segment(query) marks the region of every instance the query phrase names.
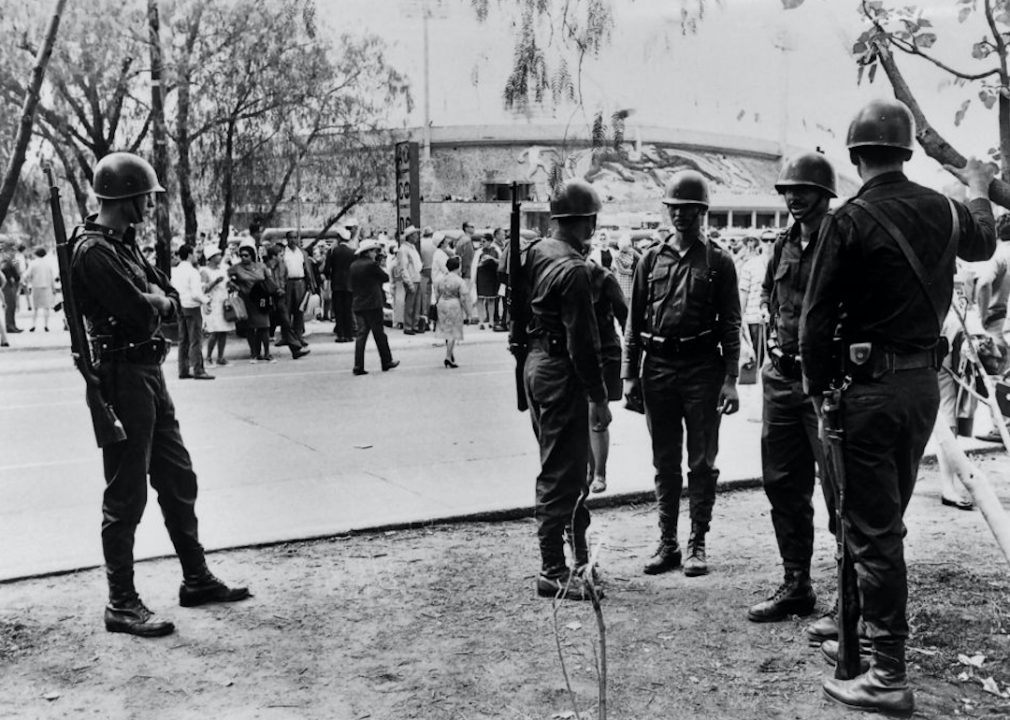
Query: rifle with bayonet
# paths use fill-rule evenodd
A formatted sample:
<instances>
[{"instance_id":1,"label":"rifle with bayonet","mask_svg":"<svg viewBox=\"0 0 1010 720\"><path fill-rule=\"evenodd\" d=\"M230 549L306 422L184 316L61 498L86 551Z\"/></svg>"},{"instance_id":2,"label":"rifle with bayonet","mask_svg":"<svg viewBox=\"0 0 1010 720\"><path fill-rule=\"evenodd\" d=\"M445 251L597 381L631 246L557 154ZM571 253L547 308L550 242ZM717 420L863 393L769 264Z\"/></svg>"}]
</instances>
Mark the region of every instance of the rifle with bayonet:
<instances>
[{"instance_id":1,"label":"rifle with bayonet","mask_svg":"<svg viewBox=\"0 0 1010 720\"><path fill-rule=\"evenodd\" d=\"M71 340L71 353L74 363L86 382L86 401L91 413L97 444L103 448L122 441L127 437L122 424L111 405L104 398L100 379L91 355L85 323L76 304L72 282L72 255L77 236L67 239L60 201L60 192L55 182L52 168L48 166L44 168L50 187L50 202L63 297L63 309Z\"/></svg>"},{"instance_id":2,"label":"rifle with bayonet","mask_svg":"<svg viewBox=\"0 0 1010 720\"><path fill-rule=\"evenodd\" d=\"M516 360L515 379L518 411L523 412L528 409L524 380L524 368L528 350L528 341L527 330L529 301L526 284L522 271L521 250L520 203L518 199L517 183L513 182L511 188L510 240L508 262L508 282L506 290L506 302L508 306L509 324L509 348Z\"/></svg>"},{"instance_id":3,"label":"rifle with bayonet","mask_svg":"<svg viewBox=\"0 0 1010 720\"><path fill-rule=\"evenodd\" d=\"M843 385L840 389L834 387L823 394L822 414L823 434L822 441L825 457L824 472L834 491L836 520L838 609L837 622L839 632L837 661L835 675L837 679L851 679L860 674L860 654L857 628L860 612L857 577L852 557L846 545L844 518L846 507L846 482L843 451L844 445L844 431L841 420Z\"/></svg>"}]
</instances>

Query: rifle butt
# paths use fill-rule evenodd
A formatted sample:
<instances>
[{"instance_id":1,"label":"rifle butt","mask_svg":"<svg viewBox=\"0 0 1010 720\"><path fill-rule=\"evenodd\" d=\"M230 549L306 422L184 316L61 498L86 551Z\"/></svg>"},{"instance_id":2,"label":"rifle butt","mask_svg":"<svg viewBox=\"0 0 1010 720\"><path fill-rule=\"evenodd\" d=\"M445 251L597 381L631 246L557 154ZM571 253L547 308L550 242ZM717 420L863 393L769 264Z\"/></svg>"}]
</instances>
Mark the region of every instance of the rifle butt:
<instances>
[{"instance_id":1,"label":"rifle butt","mask_svg":"<svg viewBox=\"0 0 1010 720\"><path fill-rule=\"evenodd\" d=\"M98 447L104 448L126 440L127 436L122 424L111 405L105 402L97 388L93 389L89 387L86 394L86 401L91 413L93 426Z\"/></svg>"},{"instance_id":2,"label":"rifle butt","mask_svg":"<svg viewBox=\"0 0 1010 720\"><path fill-rule=\"evenodd\" d=\"M839 559L838 570L839 607L838 614L839 639L838 658L835 673L835 678L846 680L854 678L860 674L860 654L858 632L858 624L860 612L857 577L854 564L848 551L843 548Z\"/></svg>"}]
</instances>

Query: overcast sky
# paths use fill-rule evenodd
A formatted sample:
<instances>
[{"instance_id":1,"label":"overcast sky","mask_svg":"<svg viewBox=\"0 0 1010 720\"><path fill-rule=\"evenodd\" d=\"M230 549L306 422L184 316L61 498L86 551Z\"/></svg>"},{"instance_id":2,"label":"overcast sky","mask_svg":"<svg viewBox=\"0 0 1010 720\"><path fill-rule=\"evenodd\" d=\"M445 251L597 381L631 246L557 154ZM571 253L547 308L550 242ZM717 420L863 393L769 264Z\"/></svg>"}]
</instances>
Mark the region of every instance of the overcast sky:
<instances>
[{"instance_id":1,"label":"overcast sky","mask_svg":"<svg viewBox=\"0 0 1010 720\"><path fill-rule=\"evenodd\" d=\"M680 0L614 0L616 28L609 49L584 67L582 86L587 110L603 109L607 116L617 108L634 108L627 134L634 134L634 124L701 130L780 141L783 131L790 145L821 147L837 163L847 163L843 137L851 116L868 98L892 95L882 70L874 84L856 85L856 68L849 51L862 30L854 0L809 0L798 10L784 11L780 0L707 0L708 13L694 35L682 36L679 18ZM433 17L429 20L430 116L434 125L524 122L502 109L501 96L514 45L512 0L491 0L491 16L485 24L477 22L469 0L426 0ZM417 106L409 117L395 119L395 125L419 126L423 123L424 51L422 12L425 0L317 0L326 23L338 31L369 30L387 39L389 60L410 77ZM922 62L898 56L901 66L934 127L965 154L983 154L996 144L996 112L983 109L975 89L955 87L943 73ZM981 37L985 28L978 14L958 25L954 0L928 0L919 3L939 31L934 51L950 63L973 73L985 65L970 58L970 44ZM950 177L919 152L909 169L913 179L937 187L950 181ZM976 98L961 128L952 121L957 108L967 98ZM571 107L554 112L554 122L566 122L573 116ZM534 123L553 121L549 112L533 119Z\"/></svg>"}]
</instances>

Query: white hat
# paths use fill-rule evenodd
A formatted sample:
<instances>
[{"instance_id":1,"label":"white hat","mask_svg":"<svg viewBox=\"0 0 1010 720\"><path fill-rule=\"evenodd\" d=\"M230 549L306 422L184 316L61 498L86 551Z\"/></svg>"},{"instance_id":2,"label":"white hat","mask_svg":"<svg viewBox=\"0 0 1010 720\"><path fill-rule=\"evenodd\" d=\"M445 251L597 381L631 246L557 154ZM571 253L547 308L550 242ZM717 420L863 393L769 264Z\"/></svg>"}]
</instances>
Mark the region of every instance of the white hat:
<instances>
[{"instance_id":1,"label":"white hat","mask_svg":"<svg viewBox=\"0 0 1010 720\"><path fill-rule=\"evenodd\" d=\"M255 252L256 246L255 241L250 237L243 237L239 243L239 250L246 248L252 248Z\"/></svg>"},{"instance_id":2,"label":"white hat","mask_svg":"<svg viewBox=\"0 0 1010 720\"><path fill-rule=\"evenodd\" d=\"M344 226L349 227L354 227L359 225L358 219L351 217L344 220Z\"/></svg>"},{"instance_id":3,"label":"white hat","mask_svg":"<svg viewBox=\"0 0 1010 720\"><path fill-rule=\"evenodd\" d=\"M223 252L217 243L212 243L204 246L203 251L204 257L208 260L215 256L223 254Z\"/></svg>"},{"instance_id":4,"label":"white hat","mask_svg":"<svg viewBox=\"0 0 1010 720\"><path fill-rule=\"evenodd\" d=\"M375 240L368 239L362 242L359 246L355 252L356 255L360 255L366 252L373 250L379 249L381 248L381 244Z\"/></svg>"},{"instance_id":5,"label":"white hat","mask_svg":"<svg viewBox=\"0 0 1010 720\"><path fill-rule=\"evenodd\" d=\"M402 234L402 238L407 238L412 234L421 232L421 230L412 224L405 228Z\"/></svg>"},{"instance_id":6,"label":"white hat","mask_svg":"<svg viewBox=\"0 0 1010 720\"><path fill-rule=\"evenodd\" d=\"M345 227L337 227L336 231L340 239L345 240L350 240L351 234L349 230Z\"/></svg>"}]
</instances>

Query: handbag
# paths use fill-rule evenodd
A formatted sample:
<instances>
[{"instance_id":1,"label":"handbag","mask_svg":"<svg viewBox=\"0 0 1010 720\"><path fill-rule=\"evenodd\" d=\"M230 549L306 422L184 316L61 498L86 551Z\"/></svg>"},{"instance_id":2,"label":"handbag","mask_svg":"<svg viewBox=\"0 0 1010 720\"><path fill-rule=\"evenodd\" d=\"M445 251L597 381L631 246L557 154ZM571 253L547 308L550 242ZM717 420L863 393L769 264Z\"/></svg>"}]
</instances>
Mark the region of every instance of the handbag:
<instances>
[{"instance_id":1,"label":"handbag","mask_svg":"<svg viewBox=\"0 0 1010 720\"><path fill-rule=\"evenodd\" d=\"M231 321L242 321L248 319L248 312L243 299L236 293L231 293L225 302L224 309L224 317L228 319L230 309L231 313L234 317Z\"/></svg>"}]
</instances>

